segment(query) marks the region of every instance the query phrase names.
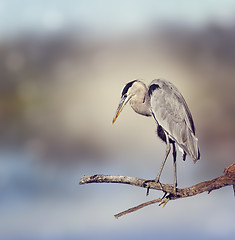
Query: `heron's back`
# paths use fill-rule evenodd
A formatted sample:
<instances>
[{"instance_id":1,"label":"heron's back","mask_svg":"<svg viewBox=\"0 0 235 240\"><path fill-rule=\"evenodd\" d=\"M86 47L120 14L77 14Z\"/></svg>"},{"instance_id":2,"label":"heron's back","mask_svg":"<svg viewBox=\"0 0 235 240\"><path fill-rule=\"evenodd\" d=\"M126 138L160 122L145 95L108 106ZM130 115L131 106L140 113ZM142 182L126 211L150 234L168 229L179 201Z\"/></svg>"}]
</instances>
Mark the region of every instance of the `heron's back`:
<instances>
[{"instance_id":1,"label":"heron's back","mask_svg":"<svg viewBox=\"0 0 235 240\"><path fill-rule=\"evenodd\" d=\"M165 80L161 79L153 80L149 86L149 91L150 101L152 113L154 117L157 122L169 136L173 140L196 162L200 158L200 154L198 146L198 140L195 135L195 128L192 116L188 107L183 97L176 87L171 83Z\"/></svg>"}]
</instances>

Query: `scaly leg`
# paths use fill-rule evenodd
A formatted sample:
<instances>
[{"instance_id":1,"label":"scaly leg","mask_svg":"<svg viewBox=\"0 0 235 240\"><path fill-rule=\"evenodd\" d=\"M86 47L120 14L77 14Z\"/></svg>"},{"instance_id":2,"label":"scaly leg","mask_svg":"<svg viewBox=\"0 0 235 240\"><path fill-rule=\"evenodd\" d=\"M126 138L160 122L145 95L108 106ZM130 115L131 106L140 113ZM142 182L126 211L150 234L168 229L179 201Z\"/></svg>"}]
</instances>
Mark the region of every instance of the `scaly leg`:
<instances>
[{"instance_id":1,"label":"scaly leg","mask_svg":"<svg viewBox=\"0 0 235 240\"><path fill-rule=\"evenodd\" d=\"M161 167L157 176L154 180L146 180L145 182L146 186L148 183L148 182L152 182L155 181L155 182L160 184L161 185L160 181L159 183L160 176L164 167L165 163L170 151L170 144L168 134L164 132L166 137L166 151L165 156L162 163ZM147 186L147 190L146 195L147 197L149 194L149 186Z\"/></svg>"},{"instance_id":2,"label":"scaly leg","mask_svg":"<svg viewBox=\"0 0 235 240\"><path fill-rule=\"evenodd\" d=\"M164 167L165 163L170 151L170 145L169 138L167 133L165 133L166 137L166 151L165 156L162 163L161 167L157 176L155 179L155 182L159 182L160 176Z\"/></svg>"}]
</instances>

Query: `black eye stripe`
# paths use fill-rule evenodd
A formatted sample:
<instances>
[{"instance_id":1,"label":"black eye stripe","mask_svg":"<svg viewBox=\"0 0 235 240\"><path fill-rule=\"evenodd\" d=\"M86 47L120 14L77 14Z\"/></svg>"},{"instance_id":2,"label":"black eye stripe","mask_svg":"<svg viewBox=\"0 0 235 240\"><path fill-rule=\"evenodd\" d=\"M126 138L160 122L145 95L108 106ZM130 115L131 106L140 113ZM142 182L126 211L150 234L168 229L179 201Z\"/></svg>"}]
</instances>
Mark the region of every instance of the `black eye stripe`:
<instances>
[{"instance_id":1,"label":"black eye stripe","mask_svg":"<svg viewBox=\"0 0 235 240\"><path fill-rule=\"evenodd\" d=\"M122 92L122 96L126 94L128 90L133 84L133 83L137 81L138 80L133 80L135 81L132 81L128 83L127 83Z\"/></svg>"},{"instance_id":2,"label":"black eye stripe","mask_svg":"<svg viewBox=\"0 0 235 240\"><path fill-rule=\"evenodd\" d=\"M151 96L154 90L159 88L161 87L157 84L153 84L149 87L148 94L150 96Z\"/></svg>"}]
</instances>

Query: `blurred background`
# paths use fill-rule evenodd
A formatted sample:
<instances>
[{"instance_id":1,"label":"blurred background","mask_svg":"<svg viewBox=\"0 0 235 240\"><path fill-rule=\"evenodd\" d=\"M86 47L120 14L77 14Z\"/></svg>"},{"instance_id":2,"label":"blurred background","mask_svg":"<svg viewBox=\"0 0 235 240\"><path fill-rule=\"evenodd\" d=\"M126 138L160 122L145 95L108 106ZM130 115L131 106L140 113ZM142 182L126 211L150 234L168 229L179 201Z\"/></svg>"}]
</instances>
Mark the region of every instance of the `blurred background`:
<instances>
[{"instance_id":1,"label":"blurred background","mask_svg":"<svg viewBox=\"0 0 235 240\"><path fill-rule=\"evenodd\" d=\"M130 0L111 1L107 0L94 1L90 0L0 0L0 239L8 240L29 239L86 239L154 239L158 238L173 239L233 239L235 233L234 200L232 188L228 187L213 192L209 195L205 193L191 198L170 202L164 209L154 205L116 220L113 215L128 208L161 196L160 192L151 191L147 198L145 189L112 184L92 184L79 187L78 182L83 175L91 175L97 173L134 176L149 179L155 178L165 152L165 146L155 134L155 125L152 119L137 115L128 105L122 112L116 123L112 126L111 122L119 101L122 88L128 82L135 79L142 79L147 85L155 78L163 77L175 84L185 97L194 118L201 151L201 160L195 164L188 158L184 163L178 155L178 181L180 189L222 175L224 168L234 163L235 145L235 99L234 95L235 83L235 1L231 0L178 1ZM173 183L173 171L171 155L161 177L163 183Z\"/></svg>"}]
</instances>

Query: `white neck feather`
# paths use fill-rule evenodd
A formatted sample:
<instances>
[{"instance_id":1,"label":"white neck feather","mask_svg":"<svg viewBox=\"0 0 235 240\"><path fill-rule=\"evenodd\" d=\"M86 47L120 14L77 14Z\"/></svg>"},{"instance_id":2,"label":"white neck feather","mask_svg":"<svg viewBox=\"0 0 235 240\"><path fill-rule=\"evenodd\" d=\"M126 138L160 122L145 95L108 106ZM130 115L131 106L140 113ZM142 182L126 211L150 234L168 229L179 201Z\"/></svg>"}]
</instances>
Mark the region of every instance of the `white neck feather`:
<instances>
[{"instance_id":1,"label":"white neck feather","mask_svg":"<svg viewBox=\"0 0 235 240\"><path fill-rule=\"evenodd\" d=\"M146 86L145 85L145 84L139 82L138 87L133 95L133 96L130 100L130 104L134 111L142 115L146 116L150 116L152 115L150 109L150 99L148 95L148 91Z\"/></svg>"}]
</instances>

